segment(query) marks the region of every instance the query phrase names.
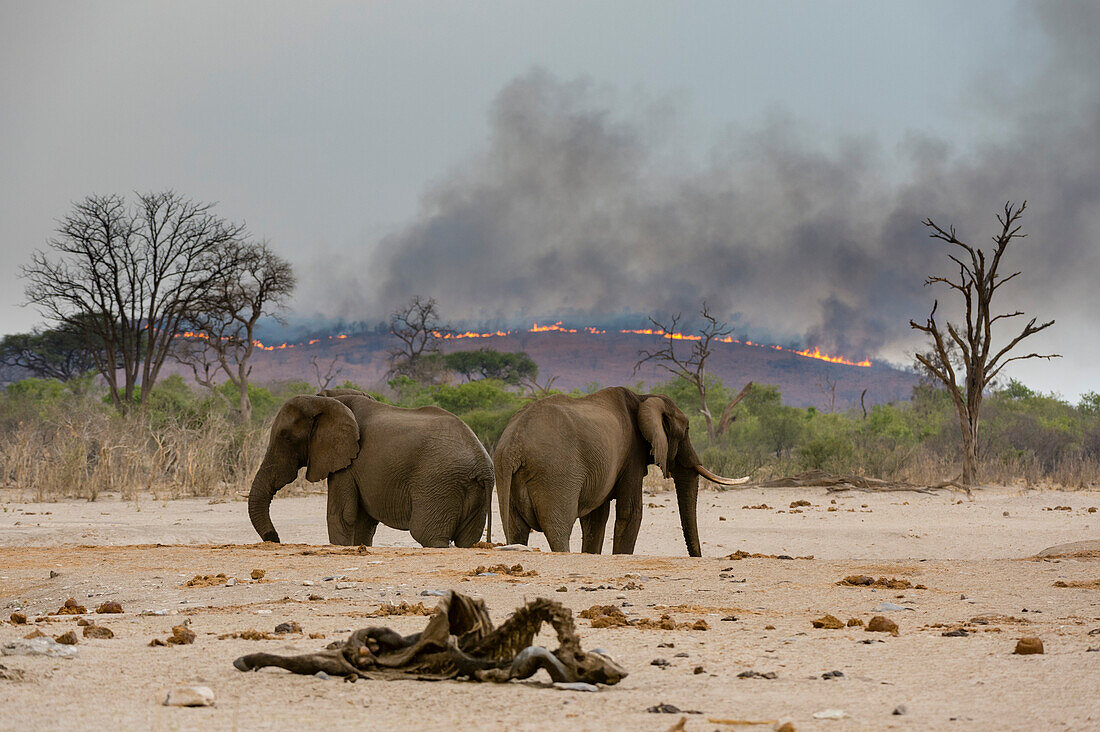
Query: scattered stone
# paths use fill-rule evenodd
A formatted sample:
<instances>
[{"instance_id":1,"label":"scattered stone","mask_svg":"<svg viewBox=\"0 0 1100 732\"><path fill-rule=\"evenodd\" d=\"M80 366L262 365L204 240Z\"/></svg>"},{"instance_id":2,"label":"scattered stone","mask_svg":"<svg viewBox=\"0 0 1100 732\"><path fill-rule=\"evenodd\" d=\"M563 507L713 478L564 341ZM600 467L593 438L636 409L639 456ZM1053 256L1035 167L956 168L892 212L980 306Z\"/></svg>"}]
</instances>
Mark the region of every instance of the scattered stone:
<instances>
[{"instance_id":1,"label":"scattered stone","mask_svg":"<svg viewBox=\"0 0 1100 732\"><path fill-rule=\"evenodd\" d=\"M54 639L57 643L67 645L75 645L79 642L75 631L70 630L58 636Z\"/></svg>"},{"instance_id":2,"label":"scattered stone","mask_svg":"<svg viewBox=\"0 0 1100 732\"><path fill-rule=\"evenodd\" d=\"M510 545L506 545L495 547L500 551L513 551L536 552L541 551L537 548L519 544L512 544Z\"/></svg>"},{"instance_id":3,"label":"scattered stone","mask_svg":"<svg viewBox=\"0 0 1100 732\"><path fill-rule=\"evenodd\" d=\"M777 628L773 625L766 625L765 628L765 630L774 630Z\"/></svg>"},{"instance_id":4,"label":"scattered stone","mask_svg":"<svg viewBox=\"0 0 1100 732\"><path fill-rule=\"evenodd\" d=\"M435 608L427 608L420 602L413 604L403 601L396 605L387 602L382 604L377 611L369 614L372 617L407 616L432 616L435 612Z\"/></svg>"},{"instance_id":5,"label":"scattered stone","mask_svg":"<svg viewBox=\"0 0 1100 732\"><path fill-rule=\"evenodd\" d=\"M10 669L0 663L0 680L18 682L23 681L25 675L23 670L19 669Z\"/></svg>"},{"instance_id":6,"label":"scattered stone","mask_svg":"<svg viewBox=\"0 0 1100 732\"><path fill-rule=\"evenodd\" d=\"M1034 637L1021 637L1015 647L1014 654L1020 655L1043 654L1044 648L1041 639Z\"/></svg>"},{"instance_id":7,"label":"scattered stone","mask_svg":"<svg viewBox=\"0 0 1100 732\"><path fill-rule=\"evenodd\" d=\"M58 578L62 574L54 570L51 570L49 576L50 579Z\"/></svg>"},{"instance_id":8,"label":"scattered stone","mask_svg":"<svg viewBox=\"0 0 1100 732\"><path fill-rule=\"evenodd\" d=\"M595 605L578 613L579 617L592 620L591 627L598 628L631 627L650 630L691 630L704 631L709 630L709 626L702 618L692 622L678 623L667 614L663 614L660 619L642 618L628 619L621 609L613 605Z\"/></svg>"},{"instance_id":9,"label":"scattered stone","mask_svg":"<svg viewBox=\"0 0 1100 732\"><path fill-rule=\"evenodd\" d=\"M311 587L315 585L315 582L311 580L306 580L301 583L302 586Z\"/></svg>"},{"instance_id":10,"label":"scattered stone","mask_svg":"<svg viewBox=\"0 0 1100 732\"><path fill-rule=\"evenodd\" d=\"M816 719L829 720L839 720L847 718L849 716L845 711L838 709L827 709L813 713L812 717Z\"/></svg>"},{"instance_id":11,"label":"scattered stone","mask_svg":"<svg viewBox=\"0 0 1100 732\"><path fill-rule=\"evenodd\" d=\"M25 614L20 612L13 612L10 616L10 620L13 625L26 624L27 622L27 618Z\"/></svg>"},{"instance_id":12,"label":"scattered stone","mask_svg":"<svg viewBox=\"0 0 1100 732\"><path fill-rule=\"evenodd\" d=\"M1056 581L1053 585L1054 587L1063 588L1096 589L1100 589L1100 579L1093 579L1095 580L1077 581Z\"/></svg>"},{"instance_id":13,"label":"scattered stone","mask_svg":"<svg viewBox=\"0 0 1100 732\"><path fill-rule=\"evenodd\" d=\"M355 587L355 583L351 582L337 582L335 585L335 589L338 590L351 589Z\"/></svg>"},{"instance_id":14,"label":"scattered stone","mask_svg":"<svg viewBox=\"0 0 1100 732\"><path fill-rule=\"evenodd\" d=\"M92 625L93 623L83 617L79 617L75 624L80 627Z\"/></svg>"},{"instance_id":15,"label":"scattered stone","mask_svg":"<svg viewBox=\"0 0 1100 732\"><path fill-rule=\"evenodd\" d=\"M836 583L841 586L865 586L890 589L913 589L914 587L910 581L902 579L881 577L877 579L866 575L851 575Z\"/></svg>"},{"instance_id":16,"label":"scattered stone","mask_svg":"<svg viewBox=\"0 0 1100 732\"><path fill-rule=\"evenodd\" d=\"M307 599L310 601L319 601L325 599L324 597L316 594L310 594Z\"/></svg>"},{"instance_id":17,"label":"scattered stone","mask_svg":"<svg viewBox=\"0 0 1100 732\"><path fill-rule=\"evenodd\" d=\"M624 591L635 590L643 590L644 586L632 580L622 586L620 589Z\"/></svg>"},{"instance_id":18,"label":"scattered stone","mask_svg":"<svg viewBox=\"0 0 1100 732\"><path fill-rule=\"evenodd\" d=\"M41 655L50 657L71 658L78 655L78 649L69 645L61 644L43 634L38 637L9 641L0 645L0 655L17 655L36 656Z\"/></svg>"},{"instance_id":19,"label":"scattered stone","mask_svg":"<svg viewBox=\"0 0 1100 732\"><path fill-rule=\"evenodd\" d=\"M265 632L254 629L243 630L219 635L218 640L231 639L239 639L255 641L264 640L272 640L276 637Z\"/></svg>"},{"instance_id":20,"label":"scattered stone","mask_svg":"<svg viewBox=\"0 0 1100 732\"><path fill-rule=\"evenodd\" d=\"M864 623L862 619L856 618L849 618L846 624L847 627L863 627Z\"/></svg>"},{"instance_id":21,"label":"scattered stone","mask_svg":"<svg viewBox=\"0 0 1100 732\"><path fill-rule=\"evenodd\" d=\"M157 638L152 638L148 644L149 647L168 646L164 641Z\"/></svg>"},{"instance_id":22,"label":"scattered stone","mask_svg":"<svg viewBox=\"0 0 1100 732\"><path fill-rule=\"evenodd\" d=\"M900 716L906 715L908 711L906 705L902 704L894 708L891 715Z\"/></svg>"},{"instance_id":23,"label":"scattered stone","mask_svg":"<svg viewBox=\"0 0 1100 732\"><path fill-rule=\"evenodd\" d=\"M952 630L941 633L941 636L946 637L967 637L970 633L963 628L958 628Z\"/></svg>"},{"instance_id":24,"label":"scattered stone","mask_svg":"<svg viewBox=\"0 0 1100 732\"><path fill-rule=\"evenodd\" d=\"M119 614L123 613L123 609L120 603L116 601L106 601L97 608L95 612L98 614Z\"/></svg>"},{"instance_id":25,"label":"scattered stone","mask_svg":"<svg viewBox=\"0 0 1100 732\"><path fill-rule=\"evenodd\" d=\"M599 692L599 687L593 684L582 682L554 682L553 687L560 690L584 692Z\"/></svg>"},{"instance_id":26,"label":"scattered stone","mask_svg":"<svg viewBox=\"0 0 1100 732\"><path fill-rule=\"evenodd\" d=\"M190 686L175 689L169 692L162 705L169 706L194 707L203 707L214 706L215 700L214 692L207 686Z\"/></svg>"},{"instance_id":27,"label":"scattered stone","mask_svg":"<svg viewBox=\"0 0 1100 732\"><path fill-rule=\"evenodd\" d=\"M274 632L277 634L299 633L303 632L300 624L294 621L289 621L287 622L281 623L275 626Z\"/></svg>"},{"instance_id":28,"label":"scattered stone","mask_svg":"<svg viewBox=\"0 0 1100 732\"><path fill-rule=\"evenodd\" d=\"M562 586L555 590L556 592L565 593L563 592L568 592L568 588L566 586Z\"/></svg>"},{"instance_id":29,"label":"scattered stone","mask_svg":"<svg viewBox=\"0 0 1100 732\"><path fill-rule=\"evenodd\" d=\"M914 611L914 608L907 607L889 602L884 602L875 607L875 611L881 612L884 611L903 611L907 610Z\"/></svg>"},{"instance_id":30,"label":"scattered stone","mask_svg":"<svg viewBox=\"0 0 1100 732\"><path fill-rule=\"evenodd\" d=\"M702 712L695 710L683 710L673 705L665 703L663 703L649 707L645 710L649 713L661 713L676 714L680 713L687 714L701 714Z\"/></svg>"},{"instance_id":31,"label":"scattered stone","mask_svg":"<svg viewBox=\"0 0 1100 732\"><path fill-rule=\"evenodd\" d=\"M252 580L259 580L263 579L266 573L264 569L253 569L250 575Z\"/></svg>"},{"instance_id":32,"label":"scattered stone","mask_svg":"<svg viewBox=\"0 0 1100 732\"><path fill-rule=\"evenodd\" d=\"M521 564L517 564L510 566L502 563L490 566L479 566L475 569L467 572L467 576L489 576L498 574L503 575L524 577L537 576L537 571L533 570L524 570Z\"/></svg>"},{"instance_id":33,"label":"scattered stone","mask_svg":"<svg viewBox=\"0 0 1100 732\"><path fill-rule=\"evenodd\" d=\"M721 621L729 622L733 622L738 621L737 617L733 615L729 615L722 618L721 617Z\"/></svg>"},{"instance_id":34,"label":"scattered stone","mask_svg":"<svg viewBox=\"0 0 1100 732\"><path fill-rule=\"evenodd\" d=\"M776 728L776 732L796 732L796 729L792 722L789 721Z\"/></svg>"},{"instance_id":35,"label":"scattered stone","mask_svg":"<svg viewBox=\"0 0 1100 732\"><path fill-rule=\"evenodd\" d=\"M1010 515L1008 511L1003 511L1002 516L1005 517L1009 517L1009 515Z\"/></svg>"},{"instance_id":36,"label":"scattered stone","mask_svg":"<svg viewBox=\"0 0 1100 732\"><path fill-rule=\"evenodd\" d=\"M347 579L345 575L334 575L330 576L322 577L322 581L334 581Z\"/></svg>"},{"instance_id":37,"label":"scattered stone","mask_svg":"<svg viewBox=\"0 0 1100 732\"><path fill-rule=\"evenodd\" d=\"M308 634L308 638L313 639L325 639L326 635L321 632L312 632Z\"/></svg>"},{"instance_id":38,"label":"scattered stone","mask_svg":"<svg viewBox=\"0 0 1100 732\"><path fill-rule=\"evenodd\" d=\"M667 659L661 658L656 658L651 661L650 665L664 668L670 666L671 664Z\"/></svg>"},{"instance_id":39,"label":"scattered stone","mask_svg":"<svg viewBox=\"0 0 1100 732\"><path fill-rule=\"evenodd\" d=\"M778 678L778 673L773 671L765 672L758 672L754 670L746 670L737 675L738 678L756 678L770 680Z\"/></svg>"},{"instance_id":40,"label":"scattered stone","mask_svg":"<svg viewBox=\"0 0 1100 732\"><path fill-rule=\"evenodd\" d=\"M822 678L827 680L831 679L840 678L844 678L844 673L838 670L832 670L834 671L829 671L822 674Z\"/></svg>"},{"instance_id":41,"label":"scattered stone","mask_svg":"<svg viewBox=\"0 0 1100 732\"><path fill-rule=\"evenodd\" d=\"M447 596L448 592L443 590L437 590L434 589L430 590L424 590L420 592L420 596L434 596L443 597Z\"/></svg>"},{"instance_id":42,"label":"scattered stone","mask_svg":"<svg viewBox=\"0 0 1100 732\"><path fill-rule=\"evenodd\" d=\"M85 606L79 604L74 598L70 597L58 611L53 615L76 615L85 614L87 611Z\"/></svg>"},{"instance_id":43,"label":"scattered stone","mask_svg":"<svg viewBox=\"0 0 1100 732\"><path fill-rule=\"evenodd\" d=\"M200 575L196 574L193 578L185 582L183 586L190 587L209 587L222 586L226 585L229 579L225 573L219 573L215 575Z\"/></svg>"},{"instance_id":44,"label":"scattered stone","mask_svg":"<svg viewBox=\"0 0 1100 732\"><path fill-rule=\"evenodd\" d=\"M313 675L317 678L323 680L328 680L332 677L324 671L318 671Z\"/></svg>"},{"instance_id":45,"label":"scattered stone","mask_svg":"<svg viewBox=\"0 0 1100 732\"><path fill-rule=\"evenodd\" d=\"M696 666L693 670L693 674L698 675L705 673L705 670L703 666L699 665L700 666Z\"/></svg>"},{"instance_id":46,"label":"scattered stone","mask_svg":"<svg viewBox=\"0 0 1100 732\"><path fill-rule=\"evenodd\" d=\"M184 625L173 626L172 630L172 634L165 642L170 645L183 645L192 644L196 638L196 634Z\"/></svg>"},{"instance_id":47,"label":"scattered stone","mask_svg":"<svg viewBox=\"0 0 1100 732\"><path fill-rule=\"evenodd\" d=\"M25 636L24 635L24 639L30 640L35 638L39 638L48 637L41 630L37 628Z\"/></svg>"},{"instance_id":48,"label":"scattered stone","mask_svg":"<svg viewBox=\"0 0 1100 732\"><path fill-rule=\"evenodd\" d=\"M866 630L869 632L888 632L897 635L898 631L898 627L897 623L883 616L875 616L867 623Z\"/></svg>"},{"instance_id":49,"label":"scattered stone","mask_svg":"<svg viewBox=\"0 0 1100 732\"><path fill-rule=\"evenodd\" d=\"M104 639L109 639L114 637L114 634L112 630L104 626L89 624L83 628L83 635L85 638Z\"/></svg>"},{"instance_id":50,"label":"scattered stone","mask_svg":"<svg viewBox=\"0 0 1100 732\"><path fill-rule=\"evenodd\" d=\"M839 629L844 627L843 623L837 618L831 614L827 614L822 617L811 621L813 628L832 629Z\"/></svg>"},{"instance_id":51,"label":"scattered stone","mask_svg":"<svg viewBox=\"0 0 1100 732\"><path fill-rule=\"evenodd\" d=\"M796 508L806 506L811 506L811 501L799 499L790 503L789 508Z\"/></svg>"},{"instance_id":52,"label":"scattered stone","mask_svg":"<svg viewBox=\"0 0 1100 732\"><path fill-rule=\"evenodd\" d=\"M730 560L739 560L749 558L791 559L806 560L810 560L815 559L813 555L794 557L787 555L781 555L754 553L749 553L742 550L737 551L722 558Z\"/></svg>"},{"instance_id":53,"label":"scattered stone","mask_svg":"<svg viewBox=\"0 0 1100 732\"><path fill-rule=\"evenodd\" d=\"M657 645L658 648L674 648L675 646L676 645L672 642L662 642Z\"/></svg>"}]
</instances>

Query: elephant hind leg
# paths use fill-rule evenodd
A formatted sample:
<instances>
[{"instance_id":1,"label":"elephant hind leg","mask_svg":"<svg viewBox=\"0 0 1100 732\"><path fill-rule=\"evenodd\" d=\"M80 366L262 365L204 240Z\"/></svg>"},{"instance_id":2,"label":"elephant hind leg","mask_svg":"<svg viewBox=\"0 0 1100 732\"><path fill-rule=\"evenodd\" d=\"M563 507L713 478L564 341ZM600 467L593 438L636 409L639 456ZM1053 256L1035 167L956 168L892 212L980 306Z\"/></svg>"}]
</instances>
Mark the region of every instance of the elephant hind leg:
<instances>
[{"instance_id":1,"label":"elephant hind leg","mask_svg":"<svg viewBox=\"0 0 1100 732\"><path fill-rule=\"evenodd\" d=\"M527 546L532 528L520 514L513 508L510 512L510 518L508 522L506 539L509 544L520 544Z\"/></svg>"},{"instance_id":2,"label":"elephant hind leg","mask_svg":"<svg viewBox=\"0 0 1100 732\"><path fill-rule=\"evenodd\" d=\"M602 553L606 524L609 516L610 506L610 499L580 519L582 535L582 552L593 554Z\"/></svg>"}]
</instances>

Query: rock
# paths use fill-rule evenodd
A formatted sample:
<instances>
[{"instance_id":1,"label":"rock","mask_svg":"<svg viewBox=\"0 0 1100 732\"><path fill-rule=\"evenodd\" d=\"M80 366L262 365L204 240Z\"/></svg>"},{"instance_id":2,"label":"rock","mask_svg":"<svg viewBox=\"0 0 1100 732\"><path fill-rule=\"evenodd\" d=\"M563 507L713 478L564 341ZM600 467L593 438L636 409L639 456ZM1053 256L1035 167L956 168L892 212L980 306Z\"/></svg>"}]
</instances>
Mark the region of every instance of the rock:
<instances>
[{"instance_id":1,"label":"rock","mask_svg":"<svg viewBox=\"0 0 1100 732\"><path fill-rule=\"evenodd\" d=\"M92 622L82 617L77 620L76 624L81 627L88 626L93 624Z\"/></svg>"},{"instance_id":2,"label":"rock","mask_svg":"<svg viewBox=\"0 0 1100 732\"><path fill-rule=\"evenodd\" d=\"M30 633L23 637L28 640L36 638L48 637L41 630L36 628Z\"/></svg>"},{"instance_id":3,"label":"rock","mask_svg":"<svg viewBox=\"0 0 1100 732\"><path fill-rule=\"evenodd\" d=\"M789 508L796 508L806 506L811 506L811 501L799 499L790 503Z\"/></svg>"},{"instance_id":4,"label":"rock","mask_svg":"<svg viewBox=\"0 0 1100 732\"><path fill-rule=\"evenodd\" d=\"M901 611L908 610L915 611L914 608L905 607L891 602L884 602L875 607L875 612L892 611Z\"/></svg>"},{"instance_id":5,"label":"rock","mask_svg":"<svg viewBox=\"0 0 1100 732\"><path fill-rule=\"evenodd\" d=\"M906 705L902 704L897 706L896 706L892 712L892 715L898 716L902 716L907 714L907 709Z\"/></svg>"},{"instance_id":6,"label":"rock","mask_svg":"<svg viewBox=\"0 0 1100 732\"><path fill-rule=\"evenodd\" d=\"M721 617L721 621L729 622L733 622L738 621L738 617L737 617L733 615L729 615L722 618Z\"/></svg>"},{"instance_id":7,"label":"rock","mask_svg":"<svg viewBox=\"0 0 1100 732\"><path fill-rule=\"evenodd\" d=\"M844 673L838 670L833 670L822 674L822 678L827 680L829 679L844 678Z\"/></svg>"},{"instance_id":8,"label":"rock","mask_svg":"<svg viewBox=\"0 0 1100 732\"><path fill-rule=\"evenodd\" d=\"M70 597L65 603L55 614L58 615L75 615L84 614L87 612L86 608L78 603L74 598Z\"/></svg>"},{"instance_id":9,"label":"rock","mask_svg":"<svg viewBox=\"0 0 1100 732\"><path fill-rule=\"evenodd\" d=\"M561 593L568 592L568 588L566 586L562 586L558 588L554 591Z\"/></svg>"},{"instance_id":10,"label":"rock","mask_svg":"<svg viewBox=\"0 0 1100 732\"><path fill-rule=\"evenodd\" d=\"M324 597L316 594L311 594L307 597L309 601L319 601L324 599Z\"/></svg>"},{"instance_id":11,"label":"rock","mask_svg":"<svg viewBox=\"0 0 1100 732\"><path fill-rule=\"evenodd\" d=\"M25 676L24 671L20 669L10 669L0 663L0 680L18 682L23 681Z\"/></svg>"},{"instance_id":12,"label":"rock","mask_svg":"<svg viewBox=\"0 0 1100 732\"><path fill-rule=\"evenodd\" d=\"M149 647L168 646L164 641L157 638L152 638L148 644Z\"/></svg>"},{"instance_id":13,"label":"rock","mask_svg":"<svg viewBox=\"0 0 1100 732\"><path fill-rule=\"evenodd\" d=\"M752 678L767 679L769 680L778 678L778 673L773 671L767 672L758 672L754 670L746 670L737 675L738 678Z\"/></svg>"},{"instance_id":14,"label":"rock","mask_svg":"<svg viewBox=\"0 0 1100 732\"><path fill-rule=\"evenodd\" d=\"M650 665L661 667L667 667L671 665L667 659L661 658L656 658L651 661Z\"/></svg>"},{"instance_id":15,"label":"rock","mask_svg":"<svg viewBox=\"0 0 1100 732\"><path fill-rule=\"evenodd\" d=\"M290 621L282 623L275 626L274 632L277 634L296 633L301 633L302 631L300 624L294 621Z\"/></svg>"},{"instance_id":16,"label":"rock","mask_svg":"<svg viewBox=\"0 0 1100 732\"><path fill-rule=\"evenodd\" d=\"M796 732L795 726L790 722L786 722L777 728L775 732Z\"/></svg>"},{"instance_id":17,"label":"rock","mask_svg":"<svg viewBox=\"0 0 1100 732\"><path fill-rule=\"evenodd\" d=\"M119 614L123 613L123 609L120 603L116 601L106 601L97 608L95 612L98 614Z\"/></svg>"},{"instance_id":18,"label":"rock","mask_svg":"<svg viewBox=\"0 0 1100 732\"><path fill-rule=\"evenodd\" d=\"M301 583L303 587L304 586L310 587L315 585L315 583L311 580L306 580Z\"/></svg>"},{"instance_id":19,"label":"rock","mask_svg":"<svg viewBox=\"0 0 1100 732\"><path fill-rule=\"evenodd\" d=\"M690 655L686 652L679 652L675 654L674 653L674 657L681 658L686 658Z\"/></svg>"},{"instance_id":20,"label":"rock","mask_svg":"<svg viewBox=\"0 0 1100 732\"><path fill-rule=\"evenodd\" d=\"M169 692L163 704L167 706L198 707L214 706L215 699L214 693L209 687L201 686L189 686L175 689Z\"/></svg>"},{"instance_id":21,"label":"rock","mask_svg":"<svg viewBox=\"0 0 1100 732\"><path fill-rule=\"evenodd\" d=\"M830 708L813 713L812 717L816 719L829 720L839 720L847 718L849 715L843 710Z\"/></svg>"},{"instance_id":22,"label":"rock","mask_svg":"<svg viewBox=\"0 0 1100 732\"><path fill-rule=\"evenodd\" d=\"M1002 516L1005 517L1009 517L1009 515L1010 515L1008 511L1003 511Z\"/></svg>"},{"instance_id":23,"label":"rock","mask_svg":"<svg viewBox=\"0 0 1100 732\"><path fill-rule=\"evenodd\" d=\"M666 713L671 714L682 713L682 710L673 705L665 703L661 703L657 705L649 707L645 710L649 713Z\"/></svg>"},{"instance_id":24,"label":"rock","mask_svg":"<svg viewBox=\"0 0 1100 732\"><path fill-rule=\"evenodd\" d=\"M959 629L955 629L941 633L941 636L946 637L967 637L970 633L966 630L962 628L957 628Z\"/></svg>"},{"instance_id":25,"label":"rock","mask_svg":"<svg viewBox=\"0 0 1100 732\"><path fill-rule=\"evenodd\" d=\"M1041 639L1034 637L1022 637L1018 642L1013 653L1020 655L1043 654L1044 648Z\"/></svg>"},{"instance_id":26,"label":"rock","mask_svg":"<svg viewBox=\"0 0 1100 732\"><path fill-rule=\"evenodd\" d=\"M109 639L114 637L114 633L107 627L91 624L83 627L83 635L85 638L104 639Z\"/></svg>"},{"instance_id":27,"label":"rock","mask_svg":"<svg viewBox=\"0 0 1100 732\"><path fill-rule=\"evenodd\" d=\"M184 625L177 625L172 628L172 635L165 641L170 645L181 645L192 644L196 638L196 634Z\"/></svg>"},{"instance_id":28,"label":"rock","mask_svg":"<svg viewBox=\"0 0 1100 732\"><path fill-rule=\"evenodd\" d=\"M317 678L323 680L328 680L332 677L324 671L318 671L313 675Z\"/></svg>"},{"instance_id":29,"label":"rock","mask_svg":"<svg viewBox=\"0 0 1100 732\"><path fill-rule=\"evenodd\" d=\"M589 683L581 682L553 682L553 687L560 690L586 692L598 692L599 690L598 686Z\"/></svg>"},{"instance_id":30,"label":"rock","mask_svg":"<svg viewBox=\"0 0 1100 732\"><path fill-rule=\"evenodd\" d=\"M838 618L829 614L827 614L820 618L811 621L813 628L834 629L844 628L844 626Z\"/></svg>"},{"instance_id":31,"label":"rock","mask_svg":"<svg viewBox=\"0 0 1100 732\"><path fill-rule=\"evenodd\" d=\"M774 630L777 628L773 625L766 625L765 628L765 630Z\"/></svg>"},{"instance_id":32,"label":"rock","mask_svg":"<svg viewBox=\"0 0 1100 732\"><path fill-rule=\"evenodd\" d=\"M26 615L20 612L13 612L10 616L10 620L13 625L25 624L27 623L27 619Z\"/></svg>"},{"instance_id":33,"label":"rock","mask_svg":"<svg viewBox=\"0 0 1100 732\"><path fill-rule=\"evenodd\" d=\"M333 575L327 576L322 578L322 581L334 581L347 579L345 575Z\"/></svg>"},{"instance_id":34,"label":"rock","mask_svg":"<svg viewBox=\"0 0 1100 732\"><path fill-rule=\"evenodd\" d=\"M351 582L337 582L335 585L335 589L338 590L350 589L355 587L355 583Z\"/></svg>"},{"instance_id":35,"label":"rock","mask_svg":"<svg viewBox=\"0 0 1100 732\"><path fill-rule=\"evenodd\" d=\"M75 657L79 650L72 646L60 644L45 635L31 639L25 639L9 641L0 645L0 655L17 655L36 656L41 655L50 657L67 658Z\"/></svg>"},{"instance_id":36,"label":"rock","mask_svg":"<svg viewBox=\"0 0 1100 732\"><path fill-rule=\"evenodd\" d=\"M443 590L424 590L419 593L420 596L434 596L443 597L447 595L447 591Z\"/></svg>"},{"instance_id":37,"label":"rock","mask_svg":"<svg viewBox=\"0 0 1100 732\"><path fill-rule=\"evenodd\" d=\"M852 575L844 578L843 583L848 585L859 586L872 585L875 581L873 577L865 575Z\"/></svg>"},{"instance_id":38,"label":"rock","mask_svg":"<svg viewBox=\"0 0 1100 732\"><path fill-rule=\"evenodd\" d=\"M57 643L67 645L76 645L79 641L75 631L70 630L58 636L54 639Z\"/></svg>"},{"instance_id":39,"label":"rock","mask_svg":"<svg viewBox=\"0 0 1100 732\"><path fill-rule=\"evenodd\" d=\"M501 551L538 551L538 549L530 546L519 544L510 544L496 547L496 550Z\"/></svg>"},{"instance_id":40,"label":"rock","mask_svg":"<svg viewBox=\"0 0 1100 732\"><path fill-rule=\"evenodd\" d=\"M322 639L327 638L325 634L321 632L312 632L308 634L308 638L313 639Z\"/></svg>"},{"instance_id":41,"label":"rock","mask_svg":"<svg viewBox=\"0 0 1100 732\"><path fill-rule=\"evenodd\" d=\"M693 674L698 675L705 673L705 671L704 667L700 665L701 666L696 666L693 670Z\"/></svg>"},{"instance_id":42,"label":"rock","mask_svg":"<svg viewBox=\"0 0 1100 732\"><path fill-rule=\"evenodd\" d=\"M49 576L50 579L58 578L62 574L54 570L51 570Z\"/></svg>"},{"instance_id":43,"label":"rock","mask_svg":"<svg viewBox=\"0 0 1100 732\"><path fill-rule=\"evenodd\" d=\"M850 618L845 625L848 627L863 627L864 623L861 619L855 618Z\"/></svg>"},{"instance_id":44,"label":"rock","mask_svg":"<svg viewBox=\"0 0 1100 732\"><path fill-rule=\"evenodd\" d=\"M263 579L266 573L264 569L253 569L250 575L252 580L259 580Z\"/></svg>"},{"instance_id":45,"label":"rock","mask_svg":"<svg viewBox=\"0 0 1100 732\"><path fill-rule=\"evenodd\" d=\"M229 578L224 584L224 586L229 587L235 586L238 582L236 578Z\"/></svg>"},{"instance_id":46,"label":"rock","mask_svg":"<svg viewBox=\"0 0 1100 732\"><path fill-rule=\"evenodd\" d=\"M883 616L875 616L867 623L866 630L870 632L887 632L897 634L898 630L898 625L893 621L888 619Z\"/></svg>"}]
</instances>

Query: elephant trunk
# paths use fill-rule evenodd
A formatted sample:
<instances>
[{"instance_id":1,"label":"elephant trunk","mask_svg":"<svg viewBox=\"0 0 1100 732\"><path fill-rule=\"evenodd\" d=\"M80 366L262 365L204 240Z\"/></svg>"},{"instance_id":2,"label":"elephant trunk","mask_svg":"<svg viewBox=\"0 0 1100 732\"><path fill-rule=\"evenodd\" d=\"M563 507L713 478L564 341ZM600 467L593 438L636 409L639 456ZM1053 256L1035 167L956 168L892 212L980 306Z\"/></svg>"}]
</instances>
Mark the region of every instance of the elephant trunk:
<instances>
[{"instance_id":1,"label":"elephant trunk","mask_svg":"<svg viewBox=\"0 0 1100 732\"><path fill-rule=\"evenodd\" d=\"M697 503L699 475L693 470L673 470L673 476L680 519L689 556L700 557L701 552L697 522Z\"/></svg>"},{"instance_id":2,"label":"elephant trunk","mask_svg":"<svg viewBox=\"0 0 1100 732\"><path fill-rule=\"evenodd\" d=\"M270 505L276 492L296 477L297 470L291 470L265 458L253 481L249 495L248 510L251 523L264 542L281 542L270 517Z\"/></svg>"}]
</instances>

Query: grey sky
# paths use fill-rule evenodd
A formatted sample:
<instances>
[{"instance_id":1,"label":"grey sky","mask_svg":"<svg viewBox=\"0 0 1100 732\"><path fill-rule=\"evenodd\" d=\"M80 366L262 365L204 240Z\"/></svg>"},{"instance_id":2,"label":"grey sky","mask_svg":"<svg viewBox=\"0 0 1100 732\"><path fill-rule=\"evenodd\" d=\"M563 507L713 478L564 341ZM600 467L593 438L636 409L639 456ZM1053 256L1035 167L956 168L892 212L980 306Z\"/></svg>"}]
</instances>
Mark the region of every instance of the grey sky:
<instances>
[{"instance_id":1,"label":"grey sky","mask_svg":"<svg viewBox=\"0 0 1100 732\"><path fill-rule=\"evenodd\" d=\"M959 212L936 197L903 195L910 184L924 191L948 169L974 190L972 240L985 239L998 200L1022 194L1040 207L1028 230L1057 217L1058 207L1035 197L1084 189L1072 202L1075 267L1053 266L1020 294L1025 304L1060 322L1035 346L1061 351L1063 362L1014 371L1032 385L1072 395L1097 387L1096 295L1045 290L1063 273L1096 267L1094 179L1060 184L1057 169L1033 186L973 173L1014 159L995 146L1023 139L1062 103L1095 124L1095 57L1081 50L1095 16L1070 4L1043 14L1002 2L658 3L631 2L476 3L63 3L5 2L0 5L0 235L6 265L0 273L0 331L26 330L39 318L25 307L16 268L51 234L54 220L85 194L173 188L198 199L218 201L221 215L242 221L297 265L303 280L295 311L376 320L388 307L381 294L432 285L386 252L391 247L436 246L418 233L440 208L440 195L458 196L465 181L486 176L486 161L510 152L498 117L504 93L529 86L571 104L582 118L619 120L645 161L624 172L643 182L659 167L667 183L683 168L699 183L724 155L743 165L752 145L786 124L783 153L822 146L828 163L843 167L845 138L860 141L855 162L870 159L853 200L882 203L883 217L872 221L881 236L929 215L948 221ZM731 297L727 306L747 324L786 338L821 333L825 316L844 316L817 291L777 319ZM884 332L860 341L899 361L910 340L900 313L889 312ZM772 291L813 274L790 271L800 258L789 256L758 272ZM427 291L464 318L493 315L493 301L468 304L461 293ZM847 306L883 310L877 297L892 284L874 272L866 299L848 299ZM923 315L925 305L911 296L896 301L906 317ZM588 241L581 237L557 254L574 264ZM624 302L622 309L666 307L680 302L672 295L657 302ZM936 152L939 168L928 174L916 150ZM516 315L516 298L501 298L499 317ZM845 201L843 194L809 195L814 203ZM767 218L746 226L767 237ZM512 206L501 219L524 226ZM899 197L915 205L911 222ZM654 200L685 202L680 194Z\"/></svg>"}]
</instances>

